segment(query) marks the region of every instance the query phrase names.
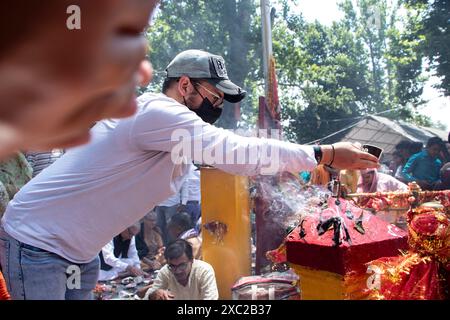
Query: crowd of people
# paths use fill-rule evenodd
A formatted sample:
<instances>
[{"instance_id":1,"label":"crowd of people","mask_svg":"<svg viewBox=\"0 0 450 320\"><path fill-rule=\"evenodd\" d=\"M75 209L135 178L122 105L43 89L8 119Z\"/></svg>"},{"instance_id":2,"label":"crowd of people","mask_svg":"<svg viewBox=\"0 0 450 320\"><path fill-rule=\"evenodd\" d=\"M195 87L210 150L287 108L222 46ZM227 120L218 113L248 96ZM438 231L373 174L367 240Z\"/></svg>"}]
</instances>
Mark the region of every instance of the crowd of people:
<instances>
[{"instance_id":1,"label":"crowd of people","mask_svg":"<svg viewBox=\"0 0 450 320\"><path fill-rule=\"evenodd\" d=\"M377 168L373 168L358 170L337 170L326 165L321 165L311 172L301 172L300 176L304 182L316 185L327 186L333 180L339 180L346 190L347 193L368 193L398 191L404 191L408 190L408 183L413 182L418 183L422 190L445 190L450 189L450 133L448 143L437 137L433 137L427 140L425 148L421 142L415 142L407 140L403 140L396 145L391 161Z\"/></svg>"},{"instance_id":2,"label":"crowd of people","mask_svg":"<svg viewBox=\"0 0 450 320\"><path fill-rule=\"evenodd\" d=\"M379 167L379 160L355 144L344 142L319 146L306 146L277 140L243 137L212 125L220 117L225 101L236 103L245 98L246 92L229 79L223 57L200 50L188 50L176 55L166 68L166 76L161 93L146 93L135 99L135 86L148 83L152 77L152 66L145 58L147 45L142 32L159 1L123 0L72 1L52 0L41 3L7 0L8 10L0 10L0 29L12 31L0 34L0 158L10 170L13 182L4 182L2 187L5 208L0 227L0 296L15 299L90 299L100 275L106 280L126 272L136 275L145 275L145 268L161 268L154 284L144 295L150 299L217 299L218 295L212 267L201 261L201 238L195 225L200 218L198 190L189 188L190 181L198 179L198 172L192 169L192 162L214 166L229 173L250 176L267 172L261 153L247 163L225 161L236 154L255 155L254 150L264 150L269 154L278 154L278 161L272 172L312 170L320 164L339 169L360 170ZM175 155L173 151L179 144L172 138L176 129L188 134L187 143L206 151L226 145L223 154L212 159L193 151ZM83 27L76 31L66 28L66 8L75 3L83 10ZM42 158L52 162L56 156L30 156L30 162L18 150L49 150L65 148L65 154L43 170ZM404 165L405 178L414 177L417 162L435 155L428 153L413 158ZM68 286L68 272L75 266L79 270L80 286ZM38 165L34 177L29 163ZM186 182L188 192L181 192Z\"/></svg>"},{"instance_id":3,"label":"crowd of people","mask_svg":"<svg viewBox=\"0 0 450 320\"><path fill-rule=\"evenodd\" d=\"M406 183L415 181L420 185L423 190L444 190L450 188L450 157L449 148L443 140L437 137L432 137L427 142L424 149L421 142L412 142L405 140L396 145L396 150L394 154L393 160L390 165L390 173L394 175L398 180Z\"/></svg>"}]
</instances>

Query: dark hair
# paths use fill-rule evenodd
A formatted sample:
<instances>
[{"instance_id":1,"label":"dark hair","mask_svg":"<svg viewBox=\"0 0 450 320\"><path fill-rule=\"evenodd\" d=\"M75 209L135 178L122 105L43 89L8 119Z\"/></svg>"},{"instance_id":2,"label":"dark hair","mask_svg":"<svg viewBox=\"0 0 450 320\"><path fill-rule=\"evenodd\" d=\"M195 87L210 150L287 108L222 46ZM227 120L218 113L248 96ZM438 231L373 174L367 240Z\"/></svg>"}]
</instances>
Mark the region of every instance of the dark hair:
<instances>
[{"instance_id":1,"label":"dark hair","mask_svg":"<svg viewBox=\"0 0 450 320\"><path fill-rule=\"evenodd\" d=\"M423 146L422 142L412 142L410 148L410 152L411 154L415 154L422 151L423 147Z\"/></svg>"},{"instance_id":2,"label":"dark hair","mask_svg":"<svg viewBox=\"0 0 450 320\"><path fill-rule=\"evenodd\" d=\"M162 86L162 93L166 93L173 84L179 81L180 78L165 78L163 83Z\"/></svg>"},{"instance_id":3,"label":"dark hair","mask_svg":"<svg viewBox=\"0 0 450 320\"><path fill-rule=\"evenodd\" d=\"M402 155L399 151L395 151L394 153L393 151L393 156L395 156L401 158L403 162L405 160Z\"/></svg>"},{"instance_id":4,"label":"dark hair","mask_svg":"<svg viewBox=\"0 0 450 320\"><path fill-rule=\"evenodd\" d=\"M396 150L406 150L404 149L409 150L411 147L412 143L410 141L406 140L403 140L399 142L395 147Z\"/></svg>"},{"instance_id":5,"label":"dark hair","mask_svg":"<svg viewBox=\"0 0 450 320\"><path fill-rule=\"evenodd\" d=\"M430 138L427 142L427 148L428 148L434 145L438 145L442 150L443 146L443 140L438 137L434 137Z\"/></svg>"},{"instance_id":6,"label":"dark hair","mask_svg":"<svg viewBox=\"0 0 450 320\"><path fill-rule=\"evenodd\" d=\"M191 229L193 226L192 220L190 215L186 212L178 212L171 217L168 224L173 226L177 226L179 227L184 231Z\"/></svg>"},{"instance_id":7,"label":"dark hair","mask_svg":"<svg viewBox=\"0 0 450 320\"><path fill-rule=\"evenodd\" d=\"M176 259L180 257L184 254L186 254L187 258L190 260L194 259L193 258L193 252L192 247L189 242L183 239L177 239L169 244L165 250L164 252L164 256L167 260L171 260Z\"/></svg>"}]
</instances>

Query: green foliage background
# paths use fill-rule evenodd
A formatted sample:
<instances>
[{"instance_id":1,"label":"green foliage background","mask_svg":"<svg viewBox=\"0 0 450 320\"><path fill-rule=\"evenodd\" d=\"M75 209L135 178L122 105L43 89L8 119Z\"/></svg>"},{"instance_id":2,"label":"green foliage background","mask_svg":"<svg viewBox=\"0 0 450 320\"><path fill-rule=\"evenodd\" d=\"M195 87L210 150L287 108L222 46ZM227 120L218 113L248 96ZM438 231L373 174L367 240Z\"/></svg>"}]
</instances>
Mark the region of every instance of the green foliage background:
<instances>
[{"instance_id":1,"label":"green foliage background","mask_svg":"<svg viewBox=\"0 0 450 320\"><path fill-rule=\"evenodd\" d=\"M299 3L295 0L271 0L276 12L273 16L273 49L277 64L277 71L284 132L289 140L302 143L314 140L346 127L363 115L379 113L387 117L406 120L422 125L433 125L428 118L418 114L417 110L424 102L421 97L426 77L426 65L440 77L441 81L438 87L446 95L450 95L450 1L437 0L431 3L418 0L343 0L338 4L344 15L343 19L327 26L317 22L307 22L301 15L295 14L292 9ZM163 0L152 26L147 34L150 46L149 57L156 71L154 80L148 90L160 90L165 68L172 58L181 51L189 49L200 49L221 55L225 58L230 79L247 89L248 95L241 105L241 118L237 120L232 105L226 105L218 125L226 128L255 127L257 115L258 97L264 94L264 80L262 68L262 48L259 0Z\"/></svg>"}]
</instances>

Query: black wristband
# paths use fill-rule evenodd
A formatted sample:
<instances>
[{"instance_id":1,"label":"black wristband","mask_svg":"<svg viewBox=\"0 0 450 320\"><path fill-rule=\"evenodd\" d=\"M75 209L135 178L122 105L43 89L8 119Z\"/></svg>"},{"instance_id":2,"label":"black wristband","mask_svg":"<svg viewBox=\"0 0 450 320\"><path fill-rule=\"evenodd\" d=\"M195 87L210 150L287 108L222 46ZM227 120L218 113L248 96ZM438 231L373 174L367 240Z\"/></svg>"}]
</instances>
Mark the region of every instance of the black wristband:
<instances>
[{"instance_id":1,"label":"black wristband","mask_svg":"<svg viewBox=\"0 0 450 320\"><path fill-rule=\"evenodd\" d=\"M323 155L322 150L320 146L317 145L313 147L314 151L314 155L318 165L321 163L322 157Z\"/></svg>"}]
</instances>

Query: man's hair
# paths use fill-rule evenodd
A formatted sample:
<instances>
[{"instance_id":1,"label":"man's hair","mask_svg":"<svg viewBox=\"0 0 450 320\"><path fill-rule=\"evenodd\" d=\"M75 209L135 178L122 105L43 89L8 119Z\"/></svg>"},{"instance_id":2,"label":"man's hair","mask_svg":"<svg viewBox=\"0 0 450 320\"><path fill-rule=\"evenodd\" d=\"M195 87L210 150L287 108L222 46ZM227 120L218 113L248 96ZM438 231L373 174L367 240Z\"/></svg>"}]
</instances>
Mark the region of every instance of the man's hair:
<instances>
[{"instance_id":1,"label":"man's hair","mask_svg":"<svg viewBox=\"0 0 450 320\"><path fill-rule=\"evenodd\" d=\"M192 220L190 215L186 212L178 212L171 217L169 222L168 224L172 226L176 226L179 227L184 231L191 229L193 226Z\"/></svg>"},{"instance_id":2,"label":"man's hair","mask_svg":"<svg viewBox=\"0 0 450 320\"><path fill-rule=\"evenodd\" d=\"M430 138L427 142L427 148L428 148L434 145L438 145L442 150L443 144L443 140L438 137L434 137Z\"/></svg>"},{"instance_id":3,"label":"man's hair","mask_svg":"<svg viewBox=\"0 0 450 320\"><path fill-rule=\"evenodd\" d=\"M405 160L400 152L398 150L393 152L393 156L396 156L402 159L403 160Z\"/></svg>"},{"instance_id":4,"label":"man's hair","mask_svg":"<svg viewBox=\"0 0 450 320\"><path fill-rule=\"evenodd\" d=\"M179 81L179 78L165 78L163 83L162 86L162 93L166 93L170 88L173 84Z\"/></svg>"},{"instance_id":5,"label":"man's hair","mask_svg":"<svg viewBox=\"0 0 450 320\"><path fill-rule=\"evenodd\" d=\"M192 247L188 241L181 239L177 239L169 244L165 250L164 252L164 256L167 260L171 260L176 259L180 257L184 254L186 254L186 255L189 260L193 260L193 252Z\"/></svg>"},{"instance_id":6,"label":"man's hair","mask_svg":"<svg viewBox=\"0 0 450 320\"><path fill-rule=\"evenodd\" d=\"M412 142L410 148L410 150L409 148L411 154L415 154L422 151L423 147L423 146L422 142Z\"/></svg>"},{"instance_id":7,"label":"man's hair","mask_svg":"<svg viewBox=\"0 0 450 320\"><path fill-rule=\"evenodd\" d=\"M396 150L406 150L404 149L409 150L411 147L412 143L410 141L406 140L403 140L399 142L395 147Z\"/></svg>"}]
</instances>

